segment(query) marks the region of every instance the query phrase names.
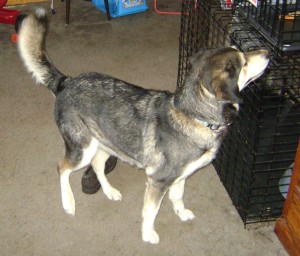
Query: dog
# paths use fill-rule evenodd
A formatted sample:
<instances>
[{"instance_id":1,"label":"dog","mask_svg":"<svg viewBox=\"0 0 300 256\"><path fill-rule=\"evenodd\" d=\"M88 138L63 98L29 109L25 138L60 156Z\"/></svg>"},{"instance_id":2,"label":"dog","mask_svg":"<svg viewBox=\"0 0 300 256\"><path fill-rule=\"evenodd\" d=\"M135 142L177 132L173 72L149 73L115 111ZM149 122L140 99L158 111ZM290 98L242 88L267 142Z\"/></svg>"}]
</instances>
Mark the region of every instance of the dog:
<instances>
[{"instance_id":1,"label":"dog","mask_svg":"<svg viewBox=\"0 0 300 256\"><path fill-rule=\"evenodd\" d=\"M233 48L203 49L191 58L189 70L183 87L173 93L167 91L149 90L106 75L95 73L85 73L73 78L63 74L53 65L46 52L46 39L48 28L48 19L43 9L39 9L24 18L19 31L18 47L21 58L29 72L37 82L47 87L56 97L54 114L57 125L65 144L65 157L57 164L60 178L62 205L66 213L75 215L75 202L69 181L70 174L91 164L96 173L104 193L109 199L117 201L122 199L121 193L109 183L104 173L105 163L111 154L130 164L145 170L148 178L142 212L142 240L154 244L159 243L159 237L153 226L164 196L168 193L176 215L184 222L194 218L193 212L185 208L183 200L185 180L196 171L210 163L214 158L229 126L237 116L241 99L240 91L265 71L269 61L267 51L263 49L246 53L240 52Z\"/></svg>"}]
</instances>

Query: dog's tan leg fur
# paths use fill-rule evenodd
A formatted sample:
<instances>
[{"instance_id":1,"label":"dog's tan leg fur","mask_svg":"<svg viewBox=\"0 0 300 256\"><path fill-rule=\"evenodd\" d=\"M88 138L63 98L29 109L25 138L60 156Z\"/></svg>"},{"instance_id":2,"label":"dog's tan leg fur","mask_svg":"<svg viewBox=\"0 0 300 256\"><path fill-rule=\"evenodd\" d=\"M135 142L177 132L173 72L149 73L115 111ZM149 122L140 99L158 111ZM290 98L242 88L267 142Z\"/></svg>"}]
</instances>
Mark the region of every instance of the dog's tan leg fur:
<instances>
[{"instance_id":1,"label":"dog's tan leg fur","mask_svg":"<svg viewBox=\"0 0 300 256\"><path fill-rule=\"evenodd\" d=\"M58 171L60 176L61 194L62 204L64 209L66 213L73 215L75 215L75 202L73 193L70 185L69 178L70 175L74 167L70 161L66 158L58 163Z\"/></svg>"},{"instance_id":2,"label":"dog's tan leg fur","mask_svg":"<svg viewBox=\"0 0 300 256\"><path fill-rule=\"evenodd\" d=\"M195 218L193 212L185 208L183 200L184 188L185 184L185 180L181 180L172 184L169 190L169 198L172 202L173 204L173 208L175 212L179 217L182 221L187 221L192 219Z\"/></svg>"},{"instance_id":3,"label":"dog's tan leg fur","mask_svg":"<svg viewBox=\"0 0 300 256\"><path fill-rule=\"evenodd\" d=\"M154 181L150 178L148 178L148 182L146 185L146 189L144 199L144 204L142 212L143 221L142 226L142 235L143 241L148 242L154 244L158 244L159 242L159 237L154 228L154 223L161 204L163 198L168 190L168 187L163 184Z\"/></svg>"},{"instance_id":4,"label":"dog's tan leg fur","mask_svg":"<svg viewBox=\"0 0 300 256\"><path fill-rule=\"evenodd\" d=\"M75 202L73 193L70 184L69 180L70 174L74 171L80 170L81 168L85 167L90 164L96 153L98 149L98 143L96 139L92 138L90 142L89 146L82 150L82 158L80 162L75 163L67 157L65 156L64 160L61 161L58 165L58 171L60 176L61 194L62 201L63 207L66 213L73 215L75 215Z\"/></svg>"},{"instance_id":5,"label":"dog's tan leg fur","mask_svg":"<svg viewBox=\"0 0 300 256\"><path fill-rule=\"evenodd\" d=\"M110 184L107 179L104 172L105 168L105 163L110 156L109 154L102 150L98 150L92 161L92 165L94 170L101 185L104 193L110 200L117 201L121 201L122 197L121 193Z\"/></svg>"}]
</instances>

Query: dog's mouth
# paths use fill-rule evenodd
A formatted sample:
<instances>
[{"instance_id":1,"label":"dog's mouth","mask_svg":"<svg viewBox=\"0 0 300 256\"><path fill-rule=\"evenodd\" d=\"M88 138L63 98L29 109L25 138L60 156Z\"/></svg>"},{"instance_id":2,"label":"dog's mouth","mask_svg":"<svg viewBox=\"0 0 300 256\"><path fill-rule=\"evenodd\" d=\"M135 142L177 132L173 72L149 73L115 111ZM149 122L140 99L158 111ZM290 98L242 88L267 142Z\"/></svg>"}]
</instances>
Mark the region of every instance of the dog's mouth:
<instances>
[{"instance_id":1,"label":"dog's mouth","mask_svg":"<svg viewBox=\"0 0 300 256\"><path fill-rule=\"evenodd\" d=\"M263 71L254 77L251 78L246 82L245 87L247 86L252 82L261 76L264 72L264 69Z\"/></svg>"},{"instance_id":2,"label":"dog's mouth","mask_svg":"<svg viewBox=\"0 0 300 256\"><path fill-rule=\"evenodd\" d=\"M263 67L260 73L251 78L245 83L244 87L248 86L249 84L258 78L262 75L264 74L265 70L267 67L269 63L269 59L267 59L266 62Z\"/></svg>"}]
</instances>

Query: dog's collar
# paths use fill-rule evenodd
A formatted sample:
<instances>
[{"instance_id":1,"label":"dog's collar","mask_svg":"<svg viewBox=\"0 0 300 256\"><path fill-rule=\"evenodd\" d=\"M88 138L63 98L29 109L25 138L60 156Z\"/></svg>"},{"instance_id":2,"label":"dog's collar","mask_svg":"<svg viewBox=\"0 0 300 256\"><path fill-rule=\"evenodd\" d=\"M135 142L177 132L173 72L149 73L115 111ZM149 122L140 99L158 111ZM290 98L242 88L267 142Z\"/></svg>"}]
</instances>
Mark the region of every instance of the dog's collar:
<instances>
[{"instance_id":1,"label":"dog's collar","mask_svg":"<svg viewBox=\"0 0 300 256\"><path fill-rule=\"evenodd\" d=\"M197 118L195 118L195 121L208 128L212 130L218 130L220 127L225 126L226 126L226 124L213 124L206 122L208 121L201 120ZM176 109L174 102L173 100L173 105ZM228 123L230 124L227 124L228 126L232 123Z\"/></svg>"},{"instance_id":2,"label":"dog's collar","mask_svg":"<svg viewBox=\"0 0 300 256\"><path fill-rule=\"evenodd\" d=\"M223 125L211 124L206 121L201 120L196 118L195 120L199 123L212 130L217 130Z\"/></svg>"}]
</instances>

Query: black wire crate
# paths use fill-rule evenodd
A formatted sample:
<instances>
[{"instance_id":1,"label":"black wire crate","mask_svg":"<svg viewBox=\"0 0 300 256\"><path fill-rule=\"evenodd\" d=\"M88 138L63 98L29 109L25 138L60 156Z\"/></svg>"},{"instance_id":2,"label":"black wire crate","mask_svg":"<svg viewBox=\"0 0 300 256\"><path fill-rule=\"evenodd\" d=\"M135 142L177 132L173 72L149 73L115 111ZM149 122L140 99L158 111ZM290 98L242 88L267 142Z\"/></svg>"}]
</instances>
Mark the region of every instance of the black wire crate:
<instances>
[{"instance_id":1,"label":"black wire crate","mask_svg":"<svg viewBox=\"0 0 300 256\"><path fill-rule=\"evenodd\" d=\"M238 0L234 2L234 6L235 11L244 16L250 22L280 51L296 51L300 50L300 0L260 0L256 1ZM256 3L256 5L252 3Z\"/></svg>"},{"instance_id":2,"label":"black wire crate","mask_svg":"<svg viewBox=\"0 0 300 256\"><path fill-rule=\"evenodd\" d=\"M288 187L300 132L300 52L286 52L280 55L267 38L242 15L234 9L229 9L217 0L191 1L184 0L182 4L181 29L179 57L178 79L177 88L183 86L188 66L189 57L202 48L213 48L232 45L242 51L246 51L264 48L269 50L270 62L268 69L263 76L246 88L242 93L243 100L238 118L231 126L216 159L213 163L220 178L245 224L273 220L281 215Z\"/></svg>"},{"instance_id":3,"label":"black wire crate","mask_svg":"<svg viewBox=\"0 0 300 256\"><path fill-rule=\"evenodd\" d=\"M288 187L297 146L297 142L300 136L300 102L299 88L295 85L273 87L272 89L264 84L252 84L243 94L243 105L240 111L239 116L231 128L224 142L214 163L214 165L223 183L245 224L249 223L273 220L281 215Z\"/></svg>"}]
</instances>

